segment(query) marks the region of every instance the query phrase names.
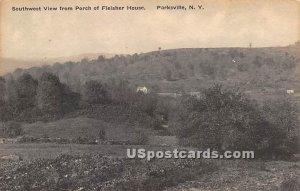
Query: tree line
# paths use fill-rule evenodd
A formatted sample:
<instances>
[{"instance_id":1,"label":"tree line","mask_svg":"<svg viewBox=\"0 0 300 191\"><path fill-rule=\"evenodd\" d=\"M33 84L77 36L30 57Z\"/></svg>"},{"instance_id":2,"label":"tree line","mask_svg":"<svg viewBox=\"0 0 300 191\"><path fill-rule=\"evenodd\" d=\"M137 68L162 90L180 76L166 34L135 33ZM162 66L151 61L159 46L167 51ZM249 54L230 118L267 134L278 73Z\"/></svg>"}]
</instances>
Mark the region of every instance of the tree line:
<instances>
[{"instance_id":1,"label":"tree line","mask_svg":"<svg viewBox=\"0 0 300 191\"><path fill-rule=\"evenodd\" d=\"M33 78L29 73L24 73L16 79L10 79L6 80L2 77L0 77L0 121L20 121L29 122L55 120L62 118L69 113L81 109L88 109L92 106L107 104L114 104L132 107L141 110L149 116L153 116L156 109L157 99L152 95L145 95L138 93L131 87L127 81L120 81L110 85L94 80L88 80L81 86L77 92L73 90L67 85L61 82L58 76L49 72L45 72L37 79Z\"/></svg>"},{"instance_id":2,"label":"tree line","mask_svg":"<svg viewBox=\"0 0 300 191\"><path fill-rule=\"evenodd\" d=\"M11 121L10 120L31 122L46 119L57 119L62 117L66 114L75 110L80 106L82 100L88 103L103 103L106 99L106 92L103 86L100 82L90 81L84 85L82 94L72 91L69 86L61 82L57 76L48 72L44 72L39 79L34 79L30 74L26 73L22 74L18 79L6 81L4 78L0 77L0 120L3 121Z\"/></svg>"}]
</instances>

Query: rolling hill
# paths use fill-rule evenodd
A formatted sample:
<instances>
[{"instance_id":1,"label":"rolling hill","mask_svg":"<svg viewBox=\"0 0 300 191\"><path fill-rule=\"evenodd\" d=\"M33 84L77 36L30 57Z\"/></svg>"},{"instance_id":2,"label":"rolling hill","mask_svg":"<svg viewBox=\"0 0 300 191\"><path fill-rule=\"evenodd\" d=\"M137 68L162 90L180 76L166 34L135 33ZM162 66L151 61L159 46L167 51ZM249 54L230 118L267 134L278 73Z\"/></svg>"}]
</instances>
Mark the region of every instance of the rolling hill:
<instances>
[{"instance_id":1,"label":"rolling hill","mask_svg":"<svg viewBox=\"0 0 300 191\"><path fill-rule=\"evenodd\" d=\"M61 63L69 61L78 62L82 60L83 59L97 59L99 55L101 55L107 58L110 58L114 56L114 54L102 53L85 53L87 54L83 54L77 55L64 57L38 58L28 59L24 58L24 59L4 58L0 58L0 75L5 74L11 72L16 68L26 69L34 67L41 67L45 65L51 65L55 63Z\"/></svg>"},{"instance_id":2,"label":"rolling hill","mask_svg":"<svg viewBox=\"0 0 300 191\"><path fill-rule=\"evenodd\" d=\"M294 45L286 47L254 48L206 48L165 50L139 54L127 55L118 55L108 58L101 57L88 59L58 63L51 65L16 70L12 73L4 75L7 78L17 78L24 73L30 73L33 77L38 78L45 71L54 73L59 76L60 80L70 86L74 91L80 91L82 85L89 80L100 80L105 83L110 84L117 84L125 82L134 88L142 85L148 87L155 92L186 92L197 91L216 83L220 83L229 86L233 86L249 92L279 92L283 93L288 89L300 90L299 76L299 43Z\"/></svg>"}]
</instances>

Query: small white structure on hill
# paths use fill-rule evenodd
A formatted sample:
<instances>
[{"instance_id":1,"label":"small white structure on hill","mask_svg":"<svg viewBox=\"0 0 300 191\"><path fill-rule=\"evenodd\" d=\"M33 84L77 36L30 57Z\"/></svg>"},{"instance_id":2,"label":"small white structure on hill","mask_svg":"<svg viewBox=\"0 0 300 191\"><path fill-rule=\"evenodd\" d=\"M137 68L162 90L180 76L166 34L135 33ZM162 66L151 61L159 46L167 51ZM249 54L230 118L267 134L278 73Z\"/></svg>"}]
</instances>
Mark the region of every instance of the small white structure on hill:
<instances>
[{"instance_id":1,"label":"small white structure on hill","mask_svg":"<svg viewBox=\"0 0 300 191\"><path fill-rule=\"evenodd\" d=\"M290 89L288 91L287 89L287 94L294 94L294 90Z\"/></svg>"},{"instance_id":2,"label":"small white structure on hill","mask_svg":"<svg viewBox=\"0 0 300 191\"><path fill-rule=\"evenodd\" d=\"M137 87L137 92L140 92L146 94L148 93L148 91L147 87L143 86L144 87Z\"/></svg>"}]
</instances>

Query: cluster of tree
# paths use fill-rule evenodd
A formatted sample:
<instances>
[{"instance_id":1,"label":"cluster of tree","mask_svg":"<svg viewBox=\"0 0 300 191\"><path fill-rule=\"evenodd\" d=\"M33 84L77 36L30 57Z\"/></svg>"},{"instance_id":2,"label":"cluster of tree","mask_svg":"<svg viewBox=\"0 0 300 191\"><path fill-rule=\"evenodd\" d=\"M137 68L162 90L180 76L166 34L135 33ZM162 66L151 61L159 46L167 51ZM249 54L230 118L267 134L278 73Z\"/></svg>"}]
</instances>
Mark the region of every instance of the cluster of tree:
<instances>
[{"instance_id":1,"label":"cluster of tree","mask_svg":"<svg viewBox=\"0 0 300 191\"><path fill-rule=\"evenodd\" d=\"M285 101L282 102L278 101L275 103L271 102L265 103L261 106L250 100L238 91L224 88L220 85L216 85L203 91L203 96L199 99L192 97L184 98L181 103L181 109L178 115L176 123L176 134L181 139L182 143L202 148L204 149L209 148L221 151L228 150L252 150L256 152L256 156L263 157L277 156L288 157L292 154L298 151L299 141L299 134L298 129L299 122L295 110L289 102Z\"/></svg>"},{"instance_id":2,"label":"cluster of tree","mask_svg":"<svg viewBox=\"0 0 300 191\"><path fill-rule=\"evenodd\" d=\"M11 120L22 121L34 121L45 118L60 118L65 114L77 108L79 103L80 97L79 93L73 93L68 86L60 82L59 78L51 73L45 72L41 76L38 80L34 79L30 74L25 73L16 80L11 79L6 82L2 77L0 87L3 87L3 91L1 91L1 95L0 116L1 121L7 121Z\"/></svg>"},{"instance_id":3,"label":"cluster of tree","mask_svg":"<svg viewBox=\"0 0 300 191\"><path fill-rule=\"evenodd\" d=\"M0 78L0 121L19 121L34 122L40 120L55 120L63 117L69 113L78 110L85 110L85 112L94 106L106 104L120 105L124 108L128 108L128 113L131 110L139 111L148 116L147 118L158 118L162 115L167 115L167 111L158 106L158 97L152 94L137 93L132 87L130 87L128 82L123 80L118 81L116 80L109 84L105 84L99 81L93 80L86 81L82 86L79 93L72 91L69 86L61 82L58 76L48 72L44 72L38 79L34 79L30 74L26 73L23 74L15 80Z\"/></svg>"},{"instance_id":4,"label":"cluster of tree","mask_svg":"<svg viewBox=\"0 0 300 191\"><path fill-rule=\"evenodd\" d=\"M87 82L86 82L84 86L82 96L83 94L83 99L86 103L91 104L106 103L110 101L110 98L108 97L108 93L106 89L102 83L97 81L92 80Z\"/></svg>"}]
</instances>

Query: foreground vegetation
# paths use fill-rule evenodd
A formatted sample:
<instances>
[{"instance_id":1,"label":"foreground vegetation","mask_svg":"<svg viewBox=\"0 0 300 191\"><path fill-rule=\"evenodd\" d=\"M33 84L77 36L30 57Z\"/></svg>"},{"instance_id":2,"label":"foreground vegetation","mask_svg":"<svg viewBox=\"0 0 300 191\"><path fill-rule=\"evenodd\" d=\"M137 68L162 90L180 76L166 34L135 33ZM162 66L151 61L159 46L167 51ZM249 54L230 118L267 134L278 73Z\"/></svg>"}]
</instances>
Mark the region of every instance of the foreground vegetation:
<instances>
[{"instance_id":1,"label":"foreground vegetation","mask_svg":"<svg viewBox=\"0 0 300 191\"><path fill-rule=\"evenodd\" d=\"M299 124L297 108L292 105L287 98L283 98L272 101L264 102L260 105L256 102L248 98L237 90L223 88L222 86L216 85L203 91L201 98L189 97L182 99L181 104L182 109L179 110L177 120L174 122L177 129L176 133L180 139L181 137L182 143L200 148L212 148L216 150L252 150L256 152L256 157L268 158L279 157L286 159L290 158L293 154L299 152Z\"/></svg>"},{"instance_id":2,"label":"foreground vegetation","mask_svg":"<svg viewBox=\"0 0 300 191\"><path fill-rule=\"evenodd\" d=\"M25 191L78 190L101 190L105 191L112 190L120 190L133 191L140 190L149 191L172 190L187 190L191 188L202 190L257 190L294 191L299 190L300 183L298 179L300 165L296 163L278 162L247 161L231 160L226 161L210 160L196 160L178 159L156 160L149 162L137 159L127 159L107 157L102 155L84 155L80 156L62 155L54 159L42 159L31 162L26 162L12 163L1 168L0 175L0 189L8 191Z\"/></svg>"},{"instance_id":3,"label":"foreground vegetation","mask_svg":"<svg viewBox=\"0 0 300 191\"><path fill-rule=\"evenodd\" d=\"M40 191L45 190L49 191L54 190L130 190L134 191L139 190L162 190L168 187L177 185L178 183L190 180L199 175L213 171L215 168L214 164L205 163L201 161L185 160L163 161L158 161L151 163L139 160L117 159L110 158L97 155L93 156L83 156L79 157L66 155L63 155L53 160L48 159L36 161L28 164L21 164L13 170L10 169L7 171L3 168L0 174L0 190L38 190Z\"/></svg>"}]
</instances>

